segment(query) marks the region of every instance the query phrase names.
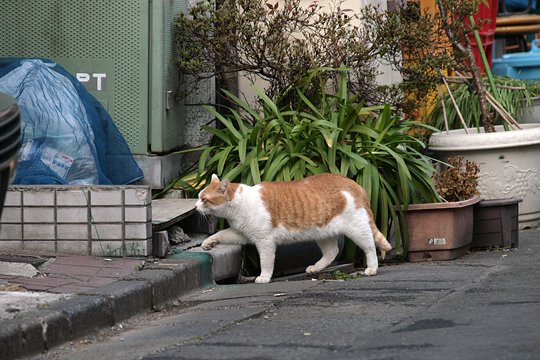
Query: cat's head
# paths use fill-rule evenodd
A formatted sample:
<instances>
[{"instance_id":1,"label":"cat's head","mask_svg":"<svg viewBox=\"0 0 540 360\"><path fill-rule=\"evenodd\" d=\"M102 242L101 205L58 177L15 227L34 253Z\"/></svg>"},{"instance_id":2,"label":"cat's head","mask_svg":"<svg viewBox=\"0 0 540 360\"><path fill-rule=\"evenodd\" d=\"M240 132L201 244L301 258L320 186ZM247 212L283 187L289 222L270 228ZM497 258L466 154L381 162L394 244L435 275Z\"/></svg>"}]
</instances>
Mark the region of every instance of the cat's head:
<instances>
[{"instance_id":1,"label":"cat's head","mask_svg":"<svg viewBox=\"0 0 540 360\"><path fill-rule=\"evenodd\" d=\"M213 173L211 183L199 193L199 198L195 205L197 211L203 214L208 214L218 216L222 216L227 207L227 204L231 197L230 196L229 189L230 181L226 179L222 181Z\"/></svg>"}]
</instances>

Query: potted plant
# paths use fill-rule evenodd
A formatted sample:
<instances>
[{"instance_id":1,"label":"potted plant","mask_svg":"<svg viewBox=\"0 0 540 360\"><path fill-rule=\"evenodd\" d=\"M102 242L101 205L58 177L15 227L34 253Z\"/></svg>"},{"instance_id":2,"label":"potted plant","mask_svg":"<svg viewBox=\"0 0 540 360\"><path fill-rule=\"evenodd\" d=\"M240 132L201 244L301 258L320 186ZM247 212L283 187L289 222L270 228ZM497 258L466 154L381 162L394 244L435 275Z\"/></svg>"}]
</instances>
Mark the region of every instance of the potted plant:
<instances>
[{"instance_id":1,"label":"potted plant","mask_svg":"<svg viewBox=\"0 0 540 360\"><path fill-rule=\"evenodd\" d=\"M466 89L478 99L475 105L464 106L461 111L455 110L456 116L460 118L459 113L478 112L479 124L468 124L463 120L461 129L451 130L445 126L445 131L432 134L429 140L429 149L434 152L435 156L444 161L453 156L460 155L479 164L481 168L479 175L479 191L482 199L522 198L523 202L519 209L519 228L539 227L540 223L540 179L538 175L540 167L540 124L520 124L510 115L511 107L507 92L500 90L496 78L492 76L483 49L478 31L474 24L473 15L476 10L473 2L465 2L454 0L438 0L440 12L447 21L443 24L449 40L456 52L462 54L466 60L471 75L470 80L462 78L466 83ZM478 65L475 61L471 48L470 34L474 34L484 67L485 75L483 80ZM448 91L447 95L453 104L458 102L452 91ZM497 126L495 114L500 114L501 124ZM446 90L450 88L445 81Z\"/></svg>"},{"instance_id":2,"label":"potted plant","mask_svg":"<svg viewBox=\"0 0 540 360\"><path fill-rule=\"evenodd\" d=\"M406 219L409 237L408 260L414 262L432 260L451 260L463 255L469 250L473 235L473 208L480 200L477 189L479 167L473 162L468 160L463 163L463 157L450 157L448 161L448 166L441 171L434 174L435 186L440 195L445 201L440 203L410 204L406 211Z\"/></svg>"}]
</instances>

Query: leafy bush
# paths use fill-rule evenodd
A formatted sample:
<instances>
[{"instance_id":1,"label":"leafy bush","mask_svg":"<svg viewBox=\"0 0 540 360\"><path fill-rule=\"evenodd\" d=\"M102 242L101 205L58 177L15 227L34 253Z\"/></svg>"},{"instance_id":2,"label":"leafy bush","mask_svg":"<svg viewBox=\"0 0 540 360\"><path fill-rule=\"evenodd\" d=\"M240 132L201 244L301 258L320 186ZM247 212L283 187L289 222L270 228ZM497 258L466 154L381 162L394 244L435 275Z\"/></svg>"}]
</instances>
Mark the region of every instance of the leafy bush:
<instances>
[{"instance_id":1,"label":"leafy bush","mask_svg":"<svg viewBox=\"0 0 540 360\"><path fill-rule=\"evenodd\" d=\"M448 158L448 166L440 172L436 172L433 177L435 181L437 191L445 200L450 202L467 200L478 194L478 179L479 167L474 161L467 160L463 164L464 156L457 156Z\"/></svg>"},{"instance_id":2,"label":"leafy bush","mask_svg":"<svg viewBox=\"0 0 540 360\"><path fill-rule=\"evenodd\" d=\"M338 68L343 63L350 69L349 88L368 104L390 104L400 111L412 112L438 84L441 70L457 66L447 42L442 40L441 17L421 12L419 3L413 1L394 11L384 11L377 7L367 6L358 12L345 8L340 0L330 2L330 7L325 9L315 1L306 7L301 5L301 0L287 0L278 3L265 0L222 0L217 7L213 1L200 1L190 8L188 13L180 13L176 19L176 63L182 73L191 75L198 79L214 75L220 78L231 72L238 72L252 78L260 78L268 82L267 94L273 98L302 82L310 69L326 67ZM377 82L381 62L400 72L405 81L392 85L381 86Z\"/></svg>"},{"instance_id":3,"label":"leafy bush","mask_svg":"<svg viewBox=\"0 0 540 360\"><path fill-rule=\"evenodd\" d=\"M206 107L222 125L223 129L204 126L205 130L211 132L213 137L209 145L198 150L202 151L196 170L177 180L177 184L194 189L198 188L209 181L213 172L221 177L250 185L265 181L300 179L311 174L326 172L339 173L355 180L367 190L378 226L386 235L392 222L399 238L399 224L397 220L400 213L394 206L427 201L431 202L439 200L432 178L433 168L428 157L419 152L425 146L421 141L408 133L411 127L424 125L410 120L402 121L394 114L389 106L366 107L353 96L349 95L347 85L348 69L340 68L339 70L319 69L311 71L303 84L311 87L318 83L320 91L309 97L305 95L302 88L295 88L299 100L295 108L269 98L264 92L257 90L261 103L261 109L256 109L228 92L229 97L241 110L230 109L231 115L225 117L212 107ZM337 72L338 80L331 89L324 75L328 71ZM401 252L401 244L398 238L396 242L397 250Z\"/></svg>"}]
</instances>

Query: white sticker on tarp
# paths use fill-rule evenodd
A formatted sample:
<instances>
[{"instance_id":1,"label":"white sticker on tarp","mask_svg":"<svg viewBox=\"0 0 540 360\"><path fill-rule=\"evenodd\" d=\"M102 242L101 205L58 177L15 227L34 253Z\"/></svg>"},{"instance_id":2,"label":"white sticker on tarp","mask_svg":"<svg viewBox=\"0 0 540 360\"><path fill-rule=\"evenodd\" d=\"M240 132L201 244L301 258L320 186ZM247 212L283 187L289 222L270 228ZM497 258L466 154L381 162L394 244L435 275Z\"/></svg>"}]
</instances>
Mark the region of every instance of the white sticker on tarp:
<instances>
[{"instance_id":1,"label":"white sticker on tarp","mask_svg":"<svg viewBox=\"0 0 540 360\"><path fill-rule=\"evenodd\" d=\"M74 158L52 148L45 146L42 155L41 161L53 171L61 177L65 179L69 170L73 164Z\"/></svg>"}]
</instances>

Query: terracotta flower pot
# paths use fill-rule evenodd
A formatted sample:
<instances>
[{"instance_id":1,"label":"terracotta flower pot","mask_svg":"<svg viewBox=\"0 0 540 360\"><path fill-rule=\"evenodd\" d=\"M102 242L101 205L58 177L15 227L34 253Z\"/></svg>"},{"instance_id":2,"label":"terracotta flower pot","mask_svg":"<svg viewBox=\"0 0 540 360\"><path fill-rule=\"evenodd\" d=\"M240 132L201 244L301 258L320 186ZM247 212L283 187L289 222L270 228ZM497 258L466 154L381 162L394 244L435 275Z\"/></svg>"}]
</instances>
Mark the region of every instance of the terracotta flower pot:
<instances>
[{"instance_id":1,"label":"terracotta flower pot","mask_svg":"<svg viewBox=\"0 0 540 360\"><path fill-rule=\"evenodd\" d=\"M462 256L467 252L472 241L473 231L473 206L480 201L480 197L476 196L468 200L456 202L439 203L417 204L410 205L406 212L406 219L408 227L409 244L408 261L415 262L433 260L450 260Z\"/></svg>"}]
</instances>

